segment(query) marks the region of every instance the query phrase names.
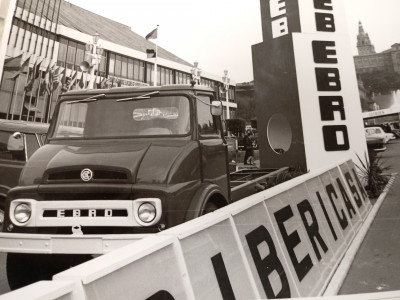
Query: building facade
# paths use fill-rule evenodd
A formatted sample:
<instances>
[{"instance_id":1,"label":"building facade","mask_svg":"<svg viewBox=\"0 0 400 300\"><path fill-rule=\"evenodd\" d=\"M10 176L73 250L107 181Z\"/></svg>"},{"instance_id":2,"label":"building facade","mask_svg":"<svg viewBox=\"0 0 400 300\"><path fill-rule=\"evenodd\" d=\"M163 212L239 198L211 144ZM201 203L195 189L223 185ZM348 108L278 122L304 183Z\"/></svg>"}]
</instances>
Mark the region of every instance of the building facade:
<instances>
[{"instance_id":1,"label":"building facade","mask_svg":"<svg viewBox=\"0 0 400 300\"><path fill-rule=\"evenodd\" d=\"M358 55L354 56L354 60L357 74L370 73L368 72L384 71L391 72L393 71L400 74L400 44L398 43L392 45L390 49L387 50L380 53L376 53L373 45L371 41L367 32L365 32L363 26L361 22L359 22L359 32L357 38L357 43Z\"/></svg>"},{"instance_id":2,"label":"building facade","mask_svg":"<svg viewBox=\"0 0 400 300\"><path fill-rule=\"evenodd\" d=\"M94 82L94 87L103 88L119 86L131 86L154 85L154 68L157 64L157 85L178 84L189 84L195 67L161 47L157 46L157 62L145 52L156 48L154 43L132 31L130 27L93 13L63 0L18 0L15 9L4 62L3 77L0 87L0 118L48 122L58 97L61 93L71 89L86 89L90 81ZM223 77L201 70L200 84L213 87L224 104L225 114L233 118L237 107L235 100L235 83L231 80L229 85L224 84ZM97 49L103 49L96 54L98 60L96 71L91 72L83 67L82 62L90 62L93 55L93 34L98 34ZM230 114L226 112L228 106Z\"/></svg>"}]
</instances>

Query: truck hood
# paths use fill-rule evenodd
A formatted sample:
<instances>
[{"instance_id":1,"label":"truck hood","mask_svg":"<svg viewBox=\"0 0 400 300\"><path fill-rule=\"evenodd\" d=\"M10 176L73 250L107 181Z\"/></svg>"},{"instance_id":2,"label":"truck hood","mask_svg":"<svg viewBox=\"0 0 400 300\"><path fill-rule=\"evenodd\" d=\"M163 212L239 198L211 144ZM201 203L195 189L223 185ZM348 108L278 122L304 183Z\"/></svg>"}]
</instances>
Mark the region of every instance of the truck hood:
<instances>
[{"instance_id":1,"label":"truck hood","mask_svg":"<svg viewBox=\"0 0 400 300\"><path fill-rule=\"evenodd\" d=\"M190 173L188 177L196 177L199 172L199 164L198 147L196 142L179 140L141 141L118 141L111 143L91 143L68 145L47 144L36 151L25 166L20 178L20 185L26 185L52 183L84 182L81 178L81 171L88 168L93 171L93 179L89 182L148 183L169 183L173 180L177 180L176 174L181 165L185 165L185 171L189 166Z\"/></svg>"}]
</instances>

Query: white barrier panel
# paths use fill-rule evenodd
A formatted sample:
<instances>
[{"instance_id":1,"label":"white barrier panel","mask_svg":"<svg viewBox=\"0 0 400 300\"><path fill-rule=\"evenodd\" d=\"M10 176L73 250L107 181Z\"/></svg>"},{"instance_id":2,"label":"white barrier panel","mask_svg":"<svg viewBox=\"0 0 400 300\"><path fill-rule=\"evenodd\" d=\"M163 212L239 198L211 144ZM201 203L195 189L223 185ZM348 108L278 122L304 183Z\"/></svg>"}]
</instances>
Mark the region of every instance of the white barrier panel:
<instances>
[{"instance_id":1,"label":"white barrier panel","mask_svg":"<svg viewBox=\"0 0 400 300\"><path fill-rule=\"evenodd\" d=\"M56 299L58 300L62 300L83 299L83 294L79 295L75 292L76 288L76 283L72 281L40 281L24 288L17 290L11 292L0 296L1 300L31 299L50 300Z\"/></svg>"},{"instance_id":2,"label":"white barrier panel","mask_svg":"<svg viewBox=\"0 0 400 300\"><path fill-rule=\"evenodd\" d=\"M54 281L74 281L81 284L86 299L141 299L145 300L168 299L246 299L305 297L322 295L338 264L352 240L371 206L364 190L353 172L354 166L350 160L330 168L307 174L237 202L215 212L170 229L97 258L55 276Z\"/></svg>"}]
</instances>

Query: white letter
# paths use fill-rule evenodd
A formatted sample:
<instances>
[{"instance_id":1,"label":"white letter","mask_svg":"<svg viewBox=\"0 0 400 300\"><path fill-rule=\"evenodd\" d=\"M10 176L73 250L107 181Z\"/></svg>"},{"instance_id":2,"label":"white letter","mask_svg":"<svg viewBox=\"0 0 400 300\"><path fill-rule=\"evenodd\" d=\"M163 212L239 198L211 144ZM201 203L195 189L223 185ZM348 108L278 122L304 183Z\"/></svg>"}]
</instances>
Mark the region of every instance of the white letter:
<instances>
[{"instance_id":1,"label":"white letter","mask_svg":"<svg viewBox=\"0 0 400 300\"><path fill-rule=\"evenodd\" d=\"M96 210L94 209L90 209L89 212L88 216L91 217L96 217Z\"/></svg>"},{"instance_id":2,"label":"white letter","mask_svg":"<svg viewBox=\"0 0 400 300\"><path fill-rule=\"evenodd\" d=\"M270 10L271 18L274 18L281 15L286 14L286 5L285 1L278 3L282 0L270 0Z\"/></svg>"},{"instance_id":3,"label":"white letter","mask_svg":"<svg viewBox=\"0 0 400 300\"><path fill-rule=\"evenodd\" d=\"M105 217L112 217L112 210L110 209L106 209L105 212Z\"/></svg>"},{"instance_id":4,"label":"white letter","mask_svg":"<svg viewBox=\"0 0 400 300\"><path fill-rule=\"evenodd\" d=\"M57 210L57 217L65 217L65 210Z\"/></svg>"},{"instance_id":5,"label":"white letter","mask_svg":"<svg viewBox=\"0 0 400 300\"><path fill-rule=\"evenodd\" d=\"M274 39L288 34L289 33L287 19L288 18L284 17L271 22L273 23L270 24L272 25L272 36Z\"/></svg>"}]
</instances>

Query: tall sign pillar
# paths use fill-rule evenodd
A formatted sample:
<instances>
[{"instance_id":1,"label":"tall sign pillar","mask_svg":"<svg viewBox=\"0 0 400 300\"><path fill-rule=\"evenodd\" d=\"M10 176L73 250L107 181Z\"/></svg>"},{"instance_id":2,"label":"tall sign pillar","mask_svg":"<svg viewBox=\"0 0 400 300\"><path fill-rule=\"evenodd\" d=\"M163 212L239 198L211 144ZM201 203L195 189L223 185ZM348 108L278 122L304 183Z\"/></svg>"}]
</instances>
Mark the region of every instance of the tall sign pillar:
<instances>
[{"instance_id":1,"label":"tall sign pillar","mask_svg":"<svg viewBox=\"0 0 400 300\"><path fill-rule=\"evenodd\" d=\"M367 152L358 87L353 59L347 31L343 0L261 0L261 9L263 42L252 47L255 88L255 92L261 167L301 166L309 171L350 156L358 164L358 156L364 160Z\"/></svg>"}]
</instances>

